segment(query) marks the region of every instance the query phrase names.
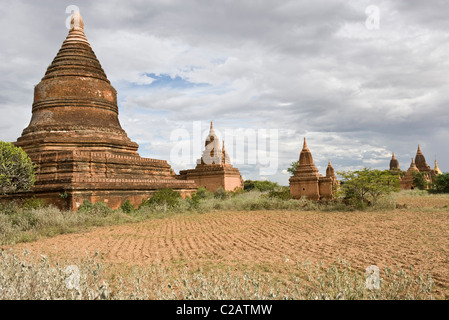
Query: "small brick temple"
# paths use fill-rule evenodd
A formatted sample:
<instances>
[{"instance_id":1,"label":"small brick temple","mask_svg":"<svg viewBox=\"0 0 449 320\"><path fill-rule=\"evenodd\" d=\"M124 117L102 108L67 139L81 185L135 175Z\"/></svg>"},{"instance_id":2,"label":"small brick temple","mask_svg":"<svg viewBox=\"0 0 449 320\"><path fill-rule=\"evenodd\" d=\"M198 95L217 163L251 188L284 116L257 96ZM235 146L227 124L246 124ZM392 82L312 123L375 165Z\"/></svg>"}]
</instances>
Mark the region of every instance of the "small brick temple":
<instances>
[{"instance_id":1,"label":"small brick temple","mask_svg":"<svg viewBox=\"0 0 449 320\"><path fill-rule=\"evenodd\" d=\"M335 172L330 161L326 170L326 176L319 175L319 171L316 167L310 150L307 145L306 138L304 138L303 148L300 153L299 164L293 176L289 179L290 183L290 193L292 198L297 199L304 197L312 200L333 199L335 191L339 184Z\"/></svg>"},{"instance_id":2,"label":"small brick temple","mask_svg":"<svg viewBox=\"0 0 449 320\"><path fill-rule=\"evenodd\" d=\"M184 170L180 171L179 179L194 180L198 187L203 187L212 192L216 192L220 187L227 191L233 191L237 188L243 189L244 185L239 169L232 167L229 155L225 149L224 140L223 143L223 147L220 148L219 140L214 130L212 121L211 123L210 130L205 143L205 150L204 150L201 158L197 160L197 165L194 169Z\"/></svg>"}]
</instances>

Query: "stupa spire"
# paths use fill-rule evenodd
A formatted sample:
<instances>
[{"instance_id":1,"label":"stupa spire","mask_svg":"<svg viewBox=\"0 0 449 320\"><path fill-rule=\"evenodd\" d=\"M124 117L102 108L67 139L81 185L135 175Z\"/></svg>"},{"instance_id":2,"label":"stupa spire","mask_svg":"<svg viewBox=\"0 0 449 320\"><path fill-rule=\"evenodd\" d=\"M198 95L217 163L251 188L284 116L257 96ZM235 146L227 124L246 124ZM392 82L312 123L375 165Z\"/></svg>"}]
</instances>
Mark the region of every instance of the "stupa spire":
<instances>
[{"instance_id":1,"label":"stupa spire","mask_svg":"<svg viewBox=\"0 0 449 320\"><path fill-rule=\"evenodd\" d=\"M304 140L303 149L301 150L299 162L300 165L313 165L314 167L314 163L312 155L307 145L306 139L304 136Z\"/></svg>"},{"instance_id":2,"label":"stupa spire","mask_svg":"<svg viewBox=\"0 0 449 320\"><path fill-rule=\"evenodd\" d=\"M306 142L306 137L304 137L303 148L303 150L308 150L307 141Z\"/></svg>"},{"instance_id":3,"label":"stupa spire","mask_svg":"<svg viewBox=\"0 0 449 320\"><path fill-rule=\"evenodd\" d=\"M329 158L328 165L326 171L326 177L335 177L335 172L333 167L331 163L331 161Z\"/></svg>"},{"instance_id":4,"label":"stupa spire","mask_svg":"<svg viewBox=\"0 0 449 320\"><path fill-rule=\"evenodd\" d=\"M442 172L439 168L437 162L437 160L435 160L435 166L434 170L435 174L442 174Z\"/></svg>"},{"instance_id":5,"label":"stupa spire","mask_svg":"<svg viewBox=\"0 0 449 320\"><path fill-rule=\"evenodd\" d=\"M417 153L421 153L422 155L422 152L420 148L420 146L418 143L418 148Z\"/></svg>"},{"instance_id":6,"label":"stupa spire","mask_svg":"<svg viewBox=\"0 0 449 320\"><path fill-rule=\"evenodd\" d=\"M423 153L422 152L419 143L418 145L418 149L415 158L415 163L417 168L422 172L429 172L431 171L430 166L427 165L426 160Z\"/></svg>"},{"instance_id":7,"label":"stupa spire","mask_svg":"<svg viewBox=\"0 0 449 320\"><path fill-rule=\"evenodd\" d=\"M72 15L71 20L70 27L71 25L70 31L75 30L80 30L84 31L84 23L82 18L79 12L77 11L75 11Z\"/></svg>"}]
</instances>

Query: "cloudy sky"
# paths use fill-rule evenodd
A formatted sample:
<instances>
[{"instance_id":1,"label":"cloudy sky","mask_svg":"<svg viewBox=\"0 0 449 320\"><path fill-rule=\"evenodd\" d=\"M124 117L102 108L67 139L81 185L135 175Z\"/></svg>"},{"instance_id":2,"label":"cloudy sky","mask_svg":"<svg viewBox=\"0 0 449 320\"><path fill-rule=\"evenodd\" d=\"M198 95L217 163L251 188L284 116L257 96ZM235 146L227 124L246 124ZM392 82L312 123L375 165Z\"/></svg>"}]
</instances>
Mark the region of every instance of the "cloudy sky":
<instances>
[{"instance_id":1,"label":"cloudy sky","mask_svg":"<svg viewBox=\"0 0 449 320\"><path fill-rule=\"evenodd\" d=\"M67 6L76 5L84 19L86 36L111 82L118 92L120 122L132 140L140 144L139 152L142 156L169 160L176 172L193 166L201 151L191 147L204 142L194 140L196 127L206 133L211 119L220 136L232 131L240 138L252 132L259 138L259 145L254 145L249 138L243 163L237 165L245 179L269 179L287 186L289 177L285 170L291 162L298 159L304 136L322 175L330 158L336 170L348 170L365 167L387 169L393 150L398 158L402 169L407 169L419 143L431 168L436 157L441 171L449 171L449 79L449 3L445 1L345 1L330 0L288 1L223 0L219 1L169 0L149 1L36 1L0 0L0 140L15 141L30 121L34 86L40 81L66 36ZM255 151L268 145L272 148L271 161L276 153L277 170L270 174L260 170L269 165L261 154L249 163ZM173 149L181 145L192 154L182 161L173 157ZM226 148L234 159L240 156L234 141L226 140ZM370 5L379 10L379 24L375 24L375 11L367 10Z\"/></svg>"}]
</instances>

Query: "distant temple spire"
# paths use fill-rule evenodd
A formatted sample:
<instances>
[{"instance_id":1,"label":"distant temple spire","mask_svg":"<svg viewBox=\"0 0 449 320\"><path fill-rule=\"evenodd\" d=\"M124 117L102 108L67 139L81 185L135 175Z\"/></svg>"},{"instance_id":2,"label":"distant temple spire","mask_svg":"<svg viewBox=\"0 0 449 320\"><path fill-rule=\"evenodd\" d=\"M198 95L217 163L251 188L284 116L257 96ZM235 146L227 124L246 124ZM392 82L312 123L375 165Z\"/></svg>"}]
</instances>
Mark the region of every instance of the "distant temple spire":
<instances>
[{"instance_id":1,"label":"distant temple spire","mask_svg":"<svg viewBox=\"0 0 449 320\"><path fill-rule=\"evenodd\" d=\"M435 175L443 174L442 173L442 172L439 168L437 162L437 160L435 160L435 166L434 171Z\"/></svg>"},{"instance_id":2,"label":"distant temple spire","mask_svg":"<svg viewBox=\"0 0 449 320\"><path fill-rule=\"evenodd\" d=\"M399 162L395 156L394 151L392 154L392 157L390 161L390 171L395 171L400 170L399 163Z\"/></svg>"},{"instance_id":3,"label":"distant temple spire","mask_svg":"<svg viewBox=\"0 0 449 320\"><path fill-rule=\"evenodd\" d=\"M419 143L418 145L418 149L415 158L415 163L417 168L422 172L429 172L431 171L430 166L427 165L426 160L422 152Z\"/></svg>"}]
</instances>

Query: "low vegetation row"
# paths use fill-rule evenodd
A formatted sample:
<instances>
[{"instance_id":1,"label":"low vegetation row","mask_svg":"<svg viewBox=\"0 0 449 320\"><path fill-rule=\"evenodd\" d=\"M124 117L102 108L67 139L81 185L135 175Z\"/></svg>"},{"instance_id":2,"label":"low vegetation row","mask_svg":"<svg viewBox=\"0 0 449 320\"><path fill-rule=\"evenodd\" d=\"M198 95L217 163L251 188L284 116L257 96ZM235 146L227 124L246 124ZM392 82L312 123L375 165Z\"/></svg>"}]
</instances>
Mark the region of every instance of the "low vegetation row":
<instances>
[{"instance_id":1,"label":"low vegetation row","mask_svg":"<svg viewBox=\"0 0 449 320\"><path fill-rule=\"evenodd\" d=\"M25 251L21 255L8 251L0 251L0 299L40 299L109 300L130 299L134 300L145 299L192 299L196 300L207 299L285 299L326 300L433 299L432 292L435 283L430 276L421 274L414 276L402 269L394 269L387 267L374 280L369 273L365 274L353 269L350 264L344 261L338 261L327 267L307 262L296 263L281 277L269 273L253 271L237 272L229 268L212 269L208 270L179 267L168 268L158 265L142 267L135 266L120 270L118 277L117 272L112 265L104 264L99 256L87 257L75 265L65 265L51 261L45 255L38 261Z\"/></svg>"}]
</instances>

